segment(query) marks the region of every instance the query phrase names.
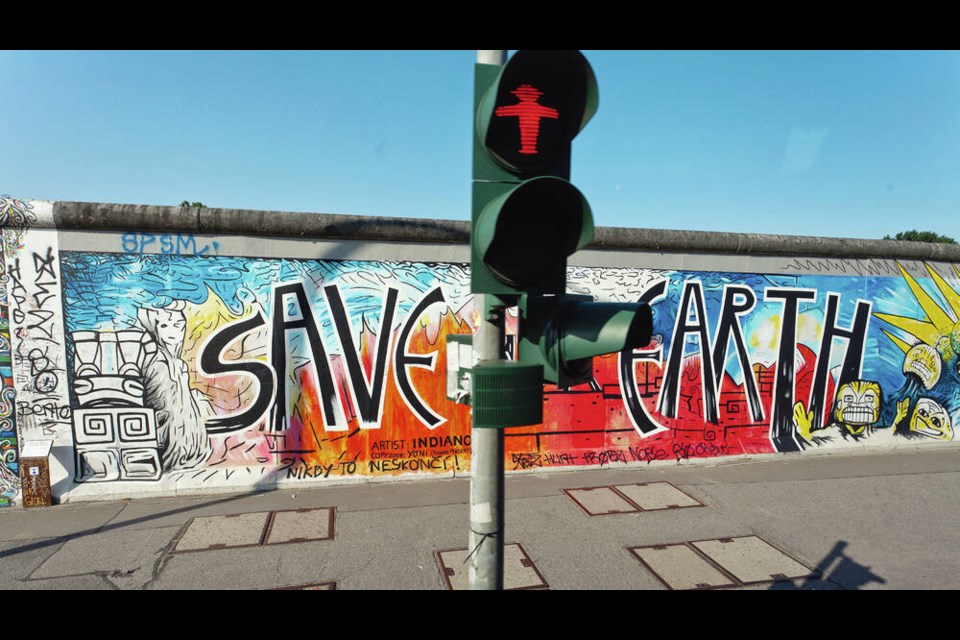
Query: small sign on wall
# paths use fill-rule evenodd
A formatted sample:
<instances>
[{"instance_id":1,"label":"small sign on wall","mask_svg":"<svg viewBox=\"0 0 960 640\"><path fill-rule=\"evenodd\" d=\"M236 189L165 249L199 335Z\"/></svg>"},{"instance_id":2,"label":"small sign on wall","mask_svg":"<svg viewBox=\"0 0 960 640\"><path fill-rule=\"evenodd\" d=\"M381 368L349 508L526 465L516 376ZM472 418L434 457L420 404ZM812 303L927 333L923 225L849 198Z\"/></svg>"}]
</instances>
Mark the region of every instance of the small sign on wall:
<instances>
[{"instance_id":1,"label":"small sign on wall","mask_svg":"<svg viewBox=\"0 0 960 640\"><path fill-rule=\"evenodd\" d=\"M22 497L24 507L32 507L51 506L52 502L49 468L49 455L53 441L39 440L34 441L25 441L21 450L20 463L20 474Z\"/></svg>"}]
</instances>

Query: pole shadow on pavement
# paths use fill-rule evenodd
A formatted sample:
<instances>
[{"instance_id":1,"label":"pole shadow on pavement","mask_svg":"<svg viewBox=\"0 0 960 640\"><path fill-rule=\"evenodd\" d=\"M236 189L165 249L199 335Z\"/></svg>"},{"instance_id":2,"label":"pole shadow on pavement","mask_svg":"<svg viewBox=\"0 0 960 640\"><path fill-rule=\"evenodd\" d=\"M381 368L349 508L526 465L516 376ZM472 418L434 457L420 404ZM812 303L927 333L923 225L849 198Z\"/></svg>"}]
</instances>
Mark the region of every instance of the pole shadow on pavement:
<instances>
[{"instance_id":1,"label":"pole shadow on pavement","mask_svg":"<svg viewBox=\"0 0 960 640\"><path fill-rule=\"evenodd\" d=\"M845 553L848 542L842 540L836 542L833 548L818 564L813 575L806 579L800 585L796 585L791 582L778 582L771 586L769 590L811 590L823 588L822 582L826 581L845 590L857 590L866 585L873 582L884 584L888 581L873 573L869 567L859 564Z\"/></svg>"}]
</instances>

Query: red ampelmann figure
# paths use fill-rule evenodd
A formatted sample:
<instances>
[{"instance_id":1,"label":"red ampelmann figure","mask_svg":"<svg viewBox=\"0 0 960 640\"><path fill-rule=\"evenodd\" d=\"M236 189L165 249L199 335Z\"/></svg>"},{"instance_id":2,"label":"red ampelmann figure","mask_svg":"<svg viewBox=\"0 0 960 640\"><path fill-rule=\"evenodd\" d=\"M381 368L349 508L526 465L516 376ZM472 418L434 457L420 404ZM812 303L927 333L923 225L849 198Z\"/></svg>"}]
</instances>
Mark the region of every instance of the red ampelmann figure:
<instances>
[{"instance_id":1,"label":"red ampelmann figure","mask_svg":"<svg viewBox=\"0 0 960 640\"><path fill-rule=\"evenodd\" d=\"M523 84L511 93L521 101L514 105L504 106L496 108L494 112L495 116L509 116L518 117L519 121L521 147L519 154L534 155L538 153L536 145L538 138L541 118L558 119L559 113L556 109L538 104L537 100L544 94L530 84Z\"/></svg>"}]
</instances>

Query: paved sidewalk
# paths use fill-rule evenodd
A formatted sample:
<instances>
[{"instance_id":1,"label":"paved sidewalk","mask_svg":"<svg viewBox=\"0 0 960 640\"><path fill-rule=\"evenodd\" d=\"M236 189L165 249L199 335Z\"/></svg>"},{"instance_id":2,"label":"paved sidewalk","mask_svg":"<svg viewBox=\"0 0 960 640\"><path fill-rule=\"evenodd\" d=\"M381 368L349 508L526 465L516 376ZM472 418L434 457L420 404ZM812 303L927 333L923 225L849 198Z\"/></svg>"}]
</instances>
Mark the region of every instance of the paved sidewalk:
<instances>
[{"instance_id":1,"label":"paved sidewalk","mask_svg":"<svg viewBox=\"0 0 960 640\"><path fill-rule=\"evenodd\" d=\"M677 588L794 589L960 589L960 447L954 445L876 454L783 456L756 460L515 475L506 478L506 587L564 589L658 589ZM0 589L443 589L464 587L470 479L443 479L281 490L256 494L73 503L46 508L0 510Z\"/></svg>"}]
</instances>

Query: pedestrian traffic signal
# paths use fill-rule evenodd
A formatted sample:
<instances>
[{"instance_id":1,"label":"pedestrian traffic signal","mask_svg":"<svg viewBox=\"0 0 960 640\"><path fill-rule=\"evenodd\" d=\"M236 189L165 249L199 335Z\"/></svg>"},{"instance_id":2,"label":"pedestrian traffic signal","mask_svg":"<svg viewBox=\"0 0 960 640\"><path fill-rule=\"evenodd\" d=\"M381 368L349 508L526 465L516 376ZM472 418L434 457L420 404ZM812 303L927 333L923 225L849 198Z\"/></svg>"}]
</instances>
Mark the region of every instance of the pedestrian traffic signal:
<instances>
[{"instance_id":1,"label":"pedestrian traffic signal","mask_svg":"<svg viewBox=\"0 0 960 640\"><path fill-rule=\"evenodd\" d=\"M585 58L578 51L519 51L503 66L477 64L475 98L474 184L471 244L472 292L514 296L524 293L564 293L565 287L566 258L592 239L593 221L589 206L579 190L569 183L571 142L597 109L597 89L593 72Z\"/></svg>"},{"instance_id":2,"label":"pedestrian traffic signal","mask_svg":"<svg viewBox=\"0 0 960 640\"><path fill-rule=\"evenodd\" d=\"M596 112L598 99L596 79L588 62L579 51L519 51L502 67L488 65L487 86L478 88L479 102L477 106L476 133L483 152L497 167L481 162L475 164L475 179L509 181L533 175L551 175L569 179L570 143Z\"/></svg>"},{"instance_id":3,"label":"pedestrian traffic signal","mask_svg":"<svg viewBox=\"0 0 960 640\"><path fill-rule=\"evenodd\" d=\"M518 51L504 66L477 64L475 76L475 123L471 244L471 289L474 294L490 294L495 300L484 304L502 307L519 304L517 361L506 365L535 374L564 388L592 379L592 357L647 345L652 331L651 311L645 303L596 303L588 296L565 295L567 258L593 240L593 216L587 200L569 181L571 142L597 110L598 95L595 77L587 60L578 51ZM491 377L501 385L482 393L474 383L473 409L494 407L504 399L500 370L490 369Z\"/></svg>"},{"instance_id":4,"label":"pedestrian traffic signal","mask_svg":"<svg viewBox=\"0 0 960 640\"><path fill-rule=\"evenodd\" d=\"M626 303L594 302L591 296L577 295L525 295L520 298L519 340L518 357L521 362L543 364L543 379L564 388L587 382L593 379L593 357L637 348L648 345L652 334L652 313L646 303Z\"/></svg>"}]
</instances>

